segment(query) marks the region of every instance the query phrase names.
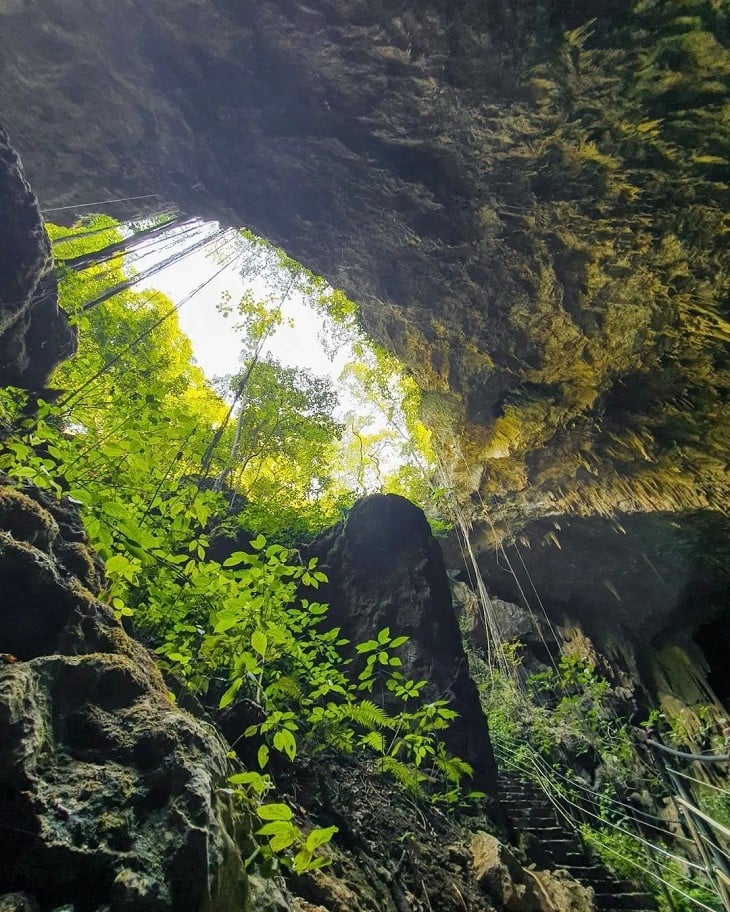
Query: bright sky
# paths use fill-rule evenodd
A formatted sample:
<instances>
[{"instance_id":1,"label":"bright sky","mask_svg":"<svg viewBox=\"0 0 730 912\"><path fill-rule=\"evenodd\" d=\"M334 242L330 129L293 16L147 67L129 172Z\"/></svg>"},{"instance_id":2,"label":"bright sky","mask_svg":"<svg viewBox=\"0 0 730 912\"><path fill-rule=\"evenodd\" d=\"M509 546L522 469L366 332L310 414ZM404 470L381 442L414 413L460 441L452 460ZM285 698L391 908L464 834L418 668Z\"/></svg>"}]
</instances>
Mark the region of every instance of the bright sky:
<instances>
[{"instance_id":1,"label":"bright sky","mask_svg":"<svg viewBox=\"0 0 730 912\"><path fill-rule=\"evenodd\" d=\"M263 277L253 282L244 282L236 267L229 267L181 308L179 314L180 327L191 340L196 360L208 378L235 372L240 365L241 343L230 318L225 318L216 308L223 294L230 293L234 304L249 289L261 298L272 291ZM334 363L327 356L318 335L322 325L322 317L307 306L299 295L291 295L282 308L284 322L267 342L265 350L286 365L307 368L320 375L329 375L336 382L346 361L352 358L352 352L340 352ZM159 289L174 302L181 301L189 291L217 272L221 266L203 251L197 251L153 276L142 287ZM150 255L139 268L146 268L155 262L155 255ZM159 256L170 256L169 249Z\"/></svg>"},{"instance_id":2,"label":"bright sky","mask_svg":"<svg viewBox=\"0 0 730 912\"><path fill-rule=\"evenodd\" d=\"M387 427L383 415L339 377L346 364L357 359L350 343L338 345L335 359L330 359L320 339L320 333L327 335L327 318L307 305L300 294L291 294L282 307L282 323L266 342L263 354L270 354L284 365L308 369L317 374L331 379L340 402L334 416L349 426L354 419L361 433L378 433ZM237 372L241 365L241 342L234 326L237 316L225 317L217 308L224 295L229 295L233 308L247 291L260 300L276 292L277 273L268 271L243 279L239 262L226 269L188 302L183 304L178 313L181 328L191 341L195 359L209 379ZM212 256L201 250L192 253L157 273L138 287L160 290L175 303L182 301L192 290L219 271L227 255ZM379 465L385 471L395 471L404 459L399 446L385 439L374 445ZM138 260L137 268L144 271L177 251L164 244ZM218 228L217 223L201 223L200 235L186 237L180 246L188 246ZM367 484L377 485L377 476L371 476L374 469L368 468ZM285 285L289 274L280 273L277 278Z\"/></svg>"}]
</instances>

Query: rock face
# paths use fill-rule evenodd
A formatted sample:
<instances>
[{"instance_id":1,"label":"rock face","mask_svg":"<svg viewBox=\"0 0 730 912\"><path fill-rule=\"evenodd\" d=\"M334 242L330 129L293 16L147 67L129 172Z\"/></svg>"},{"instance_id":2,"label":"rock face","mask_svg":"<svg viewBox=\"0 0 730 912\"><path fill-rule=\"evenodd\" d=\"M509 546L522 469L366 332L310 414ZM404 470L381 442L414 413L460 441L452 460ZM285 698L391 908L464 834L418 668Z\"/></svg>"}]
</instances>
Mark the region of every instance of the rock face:
<instances>
[{"instance_id":1,"label":"rock face","mask_svg":"<svg viewBox=\"0 0 730 912\"><path fill-rule=\"evenodd\" d=\"M716 4L674 3L393 0L223 2L213 6L192 0L41 0L40 5L6 3L0 11L0 63L6 116L46 206L135 197L106 207L120 215L173 200L190 211L246 225L277 243L359 301L367 330L404 360L426 392L424 406L450 477L475 528L475 548L486 553L533 518L705 512L711 520L727 511L728 394L726 216L727 160L725 13ZM617 539L610 530L600 549L611 550Z\"/></svg>"},{"instance_id":2,"label":"rock face","mask_svg":"<svg viewBox=\"0 0 730 912\"><path fill-rule=\"evenodd\" d=\"M65 506L52 513L32 497L5 486L0 491L0 803L3 812L0 830L0 908L5 894L18 893L34 899L42 912L62 906L74 912L152 910L203 912L237 912L248 907L246 880L236 838L243 824L217 787L226 784L226 744L196 719L175 707L149 653L125 633L109 608L96 599L75 574L79 567L86 567L86 584L94 584L95 567Z\"/></svg>"},{"instance_id":3,"label":"rock face","mask_svg":"<svg viewBox=\"0 0 730 912\"><path fill-rule=\"evenodd\" d=\"M726 660L728 644L728 568L730 560L730 520L713 513L698 511L692 513L619 515L614 519L560 516L527 523L518 542L504 545L503 549L485 548L479 559L482 572L494 597L503 639L518 639L527 645L530 658L546 661L546 646L556 655L555 628L562 629L562 638L573 624L582 628L606 660L606 673L622 686L642 684L638 692L644 715L669 692L682 701L688 699L682 687L670 686L654 668L659 652L673 646L691 658L695 677L704 680L726 707L730 706ZM485 641L481 619L469 610L468 598L464 596L462 609L473 629L472 642L483 647ZM450 540L444 546L447 563L455 567L461 561L458 543ZM517 604L515 610L504 615L501 598ZM715 629L709 640L702 632Z\"/></svg>"},{"instance_id":4,"label":"rock face","mask_svg":"<svg viewBox=\"0 0 730 912\"><path fill-rule=\"evenodd\" d=\"M52 268L51 249L37 201L26 180L20 160L11 145L7 134L0 123L0 278L0 384L27 387L41 387L53 367L72 354L76 347L76 333L69 325L65 315L58 305L57 284Z\"/></svg>"},{"instance_id":5,"label":"rock face","mask_svg":"<svg viewBox=\"0 0 730 912\"><path fill-rule=\"evenodd\" d=\"M491 794L496 794L495 767L484 718L475 685L470 678L439 545L433 537L422 510L397 495L372 495L356 503L345 520L315 540L308 552L317 556L330 581L320 588L319 599L331 605L328 617L354 645L370 639L387 626L393 635L408 635L409 641L398 653L404 663L400 671L409 679L428 682L421 695L427 700L446 699L461 715L444 735L450 750L474 766L476 783Z\"/></svg>"}]
</instances>

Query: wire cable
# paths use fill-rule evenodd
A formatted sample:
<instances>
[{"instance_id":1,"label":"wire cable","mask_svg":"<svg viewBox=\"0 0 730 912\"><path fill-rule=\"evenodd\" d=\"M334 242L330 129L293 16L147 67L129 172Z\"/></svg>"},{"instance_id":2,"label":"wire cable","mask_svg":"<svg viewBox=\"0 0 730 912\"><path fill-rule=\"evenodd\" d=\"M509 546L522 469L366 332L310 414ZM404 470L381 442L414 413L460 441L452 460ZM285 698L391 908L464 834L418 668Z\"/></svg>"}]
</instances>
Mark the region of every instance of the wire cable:
<instances>
[{"instance_id":1,"label":"wire cable","mask_svg":"<svg viewBox=\"0 0 730 912\"><path fill-rule=\"evenodd\" d=\"M40 210L43 215L51 212L65 211L110 203L124 202L155 198L160 199L159 193L150 194L123 198L116 198L97 201L81 204L70 205L45 209Z\"/></svg>"},{"instance_id":2,"label":"wire cable","mask_svg":"<svg viewBox=\"0 0 730 912\"><path fill-rule=\"evenodd\" d=\"M667 766L667 770L683 778L698 784L703 787L707 787L716 791L730 799L730 789L721 787L709 782L704 781L688 774L674 769Z\"/></svg>"},{"instance_id":3,"label":"wire cable","mask_svg":"<svg viewBox=\"0 0 730 912\"><path fill-rule=\"evenodd\" d=\"M86 388L102 376L127 353L131 351L148 335L172 315L179 310L208 285L216 279L227 269L235 264L238 253L234 253L218 270L188 293L176 304L162 315L159 319L149 326L93 375L89 378L69 396L59 402L59 406L65 407L71 402ZM159 292L154 291L149 300Z\"/></svg>"},{"instance_id":4,"label":"wire cable","mask_svg":"<svg viewBox=\"0 0 730 912\"><path fill-rule=\"evenodd\" d=\"M543 789L546 795L553 805L575 829L580 829L578 822L573 818L571 814L558 804L561 800L582 812L587 813L612 829L618 830L632 838L644 844L679 863L693 868L699 870L709 881L709 876L705 867L692 862L687 859L666 851L610 822L602 821L590 812L586 812L558 792L558 797L556 800L549 792L550 781L547 779L548 787ZM674 875L679 877L689 885L693 886L695 882L690 878L676 871L672 871ZM600 843L599 837L590 835L588 838L592 838L606 848L605 843ZM712 887L708 888L710 892L715 892L714 885L710 879ZM660 866L663 871L669 870L664 866ZM657 875L653 875L658 879L663 880Z\"/></svg>"}]
</instances>

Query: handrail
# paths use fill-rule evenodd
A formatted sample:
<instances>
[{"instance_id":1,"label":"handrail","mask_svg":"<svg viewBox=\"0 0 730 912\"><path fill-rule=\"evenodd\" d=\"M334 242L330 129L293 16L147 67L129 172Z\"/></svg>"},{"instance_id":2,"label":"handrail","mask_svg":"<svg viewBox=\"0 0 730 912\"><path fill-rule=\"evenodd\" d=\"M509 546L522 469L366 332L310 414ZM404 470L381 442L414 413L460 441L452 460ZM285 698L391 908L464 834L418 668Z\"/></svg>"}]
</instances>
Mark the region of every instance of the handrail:
<instances>
[{"instance_id":1,"label":"handrail","mask_svg":"<svg viewBox=\"0 0 730 912\"><path fill-rule=\"evenodd\" d=\"M685 857L679 857L644 839L636 833L626 830L614 821L604 820L585 808L576 804L551 781L551 775L555 772L546 759L531 748L527 763L533 768L532 773L541 789L560 816L568 822L573 829L579 830L578 822L563 804L573 808L581 814L594 818L610 828L623 833L644 846L647 859L651 857L651 850L657 851L661 854L703 874L707 878L706 885L710 892L720 900L724 908L730 911L728 903L727 889L718 873L719 868L701 853L706 862L707 867L699 865ZM622 855L609 846L604 844L606 850L628 862L661 884L663 891L668 889L688 900L701 909L710 910L710 907L661 876L657 871L653 871ZM505 764L529 776L529 772L512 758L506 756L501 759ZM686 884L693 883L693 877L679 875ZM664 866L659 865L658 870L665 874ZM667 833L665 834L676 838L676 834ZM589 833L581 834L582 838L586 838ZM502 752L498 749L494 752L498 754Z\"/></svg>"},{"instance_id":2,"label":"handrail","mask_svg":"<svg viewBox=\"0 0 730 912\"><path fill-rule=\"evenodd\" d=\"M694 754L683 752L669 747L648 737L646 743L661 750L666 753L680 758L703 762L725 762L730 761L730 754L718 755Z\"/></svg>"},{"instance_id":3,"label":"handrail","mask_svg":"<svg viewBox=\"0 0 730 912\"><path fill-rule=\"evenodd\" d=\"M693 814L699 817L707 823L727 837L730 838L730 830L722 824L712 818L696 807L688 801L680 796L676 796L676 801Z\"/></svg>"}]
</instances>

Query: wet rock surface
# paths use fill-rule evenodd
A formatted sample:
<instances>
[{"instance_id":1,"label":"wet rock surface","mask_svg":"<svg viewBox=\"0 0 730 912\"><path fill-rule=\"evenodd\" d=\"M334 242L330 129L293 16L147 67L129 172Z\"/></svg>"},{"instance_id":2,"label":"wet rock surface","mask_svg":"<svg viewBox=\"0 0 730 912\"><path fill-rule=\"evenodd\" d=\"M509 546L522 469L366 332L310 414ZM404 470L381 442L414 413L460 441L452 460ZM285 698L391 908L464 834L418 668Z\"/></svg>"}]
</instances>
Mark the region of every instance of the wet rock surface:
<instances>
[{"instance_id":1,"label":"wet rock surface","mask_svg":"<svg viewBox=\"0 0 730 912\"><path fill-rule=\"evenodd\" d=\"M51 248L37 200L25 178L22 164L4 128L0 125L0 384L27 387L41 387L53 367L72 354L76 347L76 333L69 325L65 315L58 305L57 283L52 268Z\"/></svg>"},{"instance_id":2,"label":"wet rock surface","mask_svg":"<svg viewBox=\"0 0 730 912\"><path fill-rule=\"evenodd\" d=\"M68 505L59 505L56 518L31 495L4 486L0 491L0 802L3 811L0 829L0 908L10 910L125 910L240 910L246 908L247 887L236 836L242 825L218 786L224 785L227 771L226 744L209 727L175 707L149 653L126 634L110 610L78 580L65 548L84 548ZM95 583L93 562L89 556L87 584Z\"/></svg>"},{"instance_id":3,"label":"wet rock surface","mask_svg":"<svg viewBox=\"0 0 730 912\"><path fill-rule=\"evenodd\" d=\"M424 700L447 699L460 716L443 735L450 749L474 767L476 783L490 794L496 794L495 768L486 726L475 685L470 677L440 549L421 510L398 495L372 495L356 503L345 520L317 538L309 548L309 554L317 556L330 581L322 586L317 597L331 605L328 618L354 645L370 639L387 626L393 636L406 635L411 639L398 653L404 663L400 671L409 679L428 682L422 694Z\"/></svg>"},{"instance_id":4,"label":"wet rock surface","mask_svg":"<svg viewBox=\"0 0 730 912\"><path fill-rule=\"evenodd\" d=\"M730 520L718 512L697 511L690 513L623 514L613 518L560 516L528 523L518 540L496 549L475 534L474 543L483 576L493 597L517 604L517 612L498 612L507 639L515 638L528 643L534 656L547 660L539 641L553 639L550 626L581 625L604 654L635 649L641 664L665 643L683 641L708 624L727 625L729 616ZM461 564L459 544L451 538L444 546L448 564L457 567ZM653 686L650 675L622 659L634 681L642 677L650 691ZM471 620L477 645L484 643L483 629L472 611ZM722 674L722 662L708 649L708 665Z\"/></svg>"}]
</instances>

